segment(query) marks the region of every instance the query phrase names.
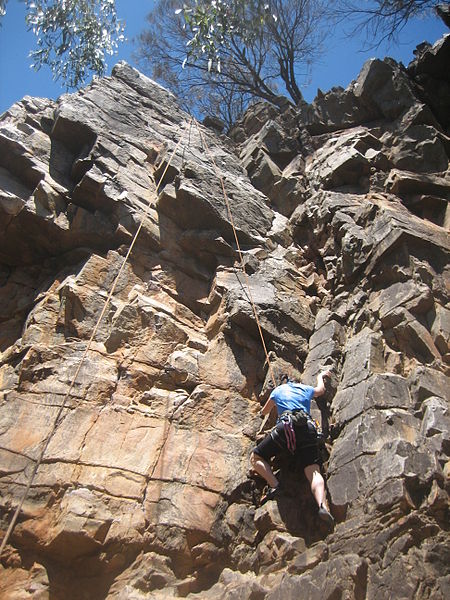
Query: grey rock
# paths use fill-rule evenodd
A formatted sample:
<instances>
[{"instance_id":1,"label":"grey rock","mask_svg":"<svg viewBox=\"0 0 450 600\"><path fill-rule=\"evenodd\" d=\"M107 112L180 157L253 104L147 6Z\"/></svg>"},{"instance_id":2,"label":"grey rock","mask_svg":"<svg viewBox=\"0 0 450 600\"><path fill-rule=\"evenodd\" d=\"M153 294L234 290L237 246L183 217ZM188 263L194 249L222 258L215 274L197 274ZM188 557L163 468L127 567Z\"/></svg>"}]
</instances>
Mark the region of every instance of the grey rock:
<instances>
[{"instance_id":1,"label":"grey rock","mask_svg":"<svg viewBox=\"0 0 450 600\"><path fill-rule=\"evenodd\" d=\"M334 557L329 561L318 565L309 573L299 576L293 576L285 575L279 584L266 596L267 600L274 600L282 596L288 600L293 600L298 597L299 590L312 600L319 600L324 594L328 597L338 596L345 597L358 597L367 584L367 575L368 565L364 559L354 554L348 554L340 557Z\"/></svg>"},{"instance_id":2,"label":"grey rock","mask_svg":"<svg viewBox=\"0 0 450 600\"><path fill-rule=\"evenodd\" d=\"M427 193L445 197L448 191L449 185L449 178L447 174L428 175L412 173L408 171L400 171L393 169L390 174L386 184L386 189L400 196L410 193Z\"/></svg>"},{"instance_id":3,"label":"grey rock","mask_svg":"<svg viewBox=\"0 0 450 600\"><path fill-rule=\"evenodd\" d=\"M442 356L448 355L450 348L449 346L450 342L450 311L436 303L435 308L435 316L431 328L431 334L435 345Z\"/></svg>"},{"instance_id":4,"label":"grey rock","mask_svg":"<svg viewBox=\"0 0 450 600\"><path fill-rule=\"evenodd\" d=\"M443 129L448 131L449 125L449 95L450 83L446 66L448 62L450 54L450 36L447 34L435 42L435 44L426 48L408 65L408 69L425 98L442 125Z\"/></svg>"},{"instance_id":5,"label":"grey rock","mask_svg":"<svg viewBox=\"0 0 450 600\"><path fill-rule=\"evenodd\" d=\"M374 107L378 114L389 120L393 120L398 117L416 101L412 85L407 75L401 67L394 61L387 59L383 61L376 59L371 59L365 63L361 72L353 85L353 90L355 97Z\"/></svg>"},{"instance_id":6,"label":"grey rock","mask_svg":"<svg viewBox=\"0 0 450 600\"><path fill-rule=\"evenodd\" d=\"M435 369L434 369L421 365L410 373L410 386L413 397L415 403L415 407L419 408L426 399L433 396L437 396L443 399L447 399L449 395L448 392L448 379L445 374Z\"/></svg>"},{"instance_id":7,"label":"grey rock","mask_svg":"<svg viewBox=\"0 0 450 600\"><path fill-rule=\"evenodd\" d=\"M443 399L436 397L430 397L422 404L423 416L421 430L422 435L429 437L436 435L442 435L447 440L450 429L450 417L448 407L446 403Z\"/></svg>"},{"instance_id":8,"label":"grey rock","mask_svg":"<svg viewBox=\"0 0 450 600\"><path fill-rule=\"evenodd\" d=\"M405 134L398 138L394 139L387 157L392 165L396 168L406 171L412 171L418 173L428 173L445 172L448 167L448 150L449 140L439 132L432 126L419 124L407 128Z\"/></svg>"},{"instance_id":9,"label":"grey rock","mask_svg":"<svg viewBox=\"0 0 450 600\"><path fill-rule=\"evenodd\" d=\"M373 374L366 380L360 382L353 386L339 390L333 399L332 408L334 421L342 425L375 406L380 409L395 408L402 409L409 412L413 405L409 391L407 380L398 375L387 373Z\"/></svg>"},{"instance_id":10,"label":"grey rock","mask_svg":"<svg viewBox=\"0 0 450 600\"><path fill-rule=\"evenodd\" d=\"M380 335L371 331L366 328L349 340L346 346L346 358L343 366L342 385L348 387L360 382L367 378L369 374L384 371L384 363L382 349L382 340Z\"/></svg>"}]
</instances>

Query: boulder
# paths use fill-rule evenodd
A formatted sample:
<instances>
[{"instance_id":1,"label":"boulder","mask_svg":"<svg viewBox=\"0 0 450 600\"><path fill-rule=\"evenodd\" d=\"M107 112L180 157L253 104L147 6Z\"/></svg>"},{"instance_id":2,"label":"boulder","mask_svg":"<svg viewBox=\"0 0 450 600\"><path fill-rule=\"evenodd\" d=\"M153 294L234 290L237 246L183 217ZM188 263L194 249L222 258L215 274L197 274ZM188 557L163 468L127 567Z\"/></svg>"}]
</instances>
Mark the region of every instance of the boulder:
<instances>
[{"instance_id":1,"label":"boulder","mask_svg":"<svg viewBox=\"0 0 450 600\"><path fill-rule=\"evenodd\" d=\"M381 60L375 59L370 59L364 65L353 85L353 89L356 99L373 107L374 112L378 112L379 116L392 121L398 117L416 101L413 87L403 67L390 59Z\"/></svg>"}]
</instances>

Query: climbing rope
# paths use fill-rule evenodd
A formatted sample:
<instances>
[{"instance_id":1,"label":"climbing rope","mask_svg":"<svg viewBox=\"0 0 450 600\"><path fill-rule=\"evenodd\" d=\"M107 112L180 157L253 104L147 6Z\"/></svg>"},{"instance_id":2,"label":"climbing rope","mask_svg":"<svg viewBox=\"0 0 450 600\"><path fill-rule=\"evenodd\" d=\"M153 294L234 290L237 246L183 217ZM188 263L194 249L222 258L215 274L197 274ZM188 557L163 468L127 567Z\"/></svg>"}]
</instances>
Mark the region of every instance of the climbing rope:
<instances>
[{"instance_id":1,"label":"climbing rope","mask_svg":"<svg viewBox=\"0 0 450 600\"><path fill-rule=\"evenodd\" d=\"M151 204L149 201L119 270L115 278L82 356L68 390L58 411L52 427L42 444L42 448L35 462L32 472L20 501L15 511L0 547L0 558L11 535L21 510L30 490L37 472L42 462L49 444L61 421L62 414L71 395L72 391L99 327L111 300L123 271L150 210ZM192 121L196 124L203 146L212 163L215 173L220 182L225 204L232 229L240 261L240 265L248 291L248 295L261 340L273 385L276 386L276 381L254 301L248 276L245 268L245 264L231 210L230 204L222 176L196 119L192 116L188 126L180 137L156 185L152 174L150 178L155 188L155 196L157 196L160 186L187 131L189 131L189 139L191 134Z\"/></svg>"},{"instance_id":2,"label":"climbing rope","mask_svg":"<svg viewBox=\"0 0 450 600\"><path fill-rule=\"evenodd\" d=\"M0 558L8 541L24 503L28 495L37 472L50 442L60 422L62 414L86 358L98 329L107 309L126 264L149 212L151 205L150 200L143 215L119 270L114 280L106 299L102 310L95 325L85 350L81 358L68 390L58 411L52 427L43 444L22 497L15 511L0 547ZM176 145L164 170L159 179L158 184L155 183L152 175L149 176L155 188L155 196L157 196L157 191L183 139L187 129L186 129ZM189 132L192 122L192 116L189 125Z\"/></svg>"},{"instance_id":3,"label":"climbing rope","mask_svg":"<svg viewBox=\"0 0 450 600\"><path fill-rule=\"evenodd\" d=\"M197 121L195 120L196 125L205 150L213 165L216 175L220 182L229 220L231 225L239 257L241 269L246 283L249 299L255 319L262 344L273 385L276 387L276 380L268 353L258 314L251 290L250 282L245 268L245 264L231 210L229 199L226 190L224 180L219 170L212 154L209 148L204 135L199 126Z\"/></svg>"}]
</instances>

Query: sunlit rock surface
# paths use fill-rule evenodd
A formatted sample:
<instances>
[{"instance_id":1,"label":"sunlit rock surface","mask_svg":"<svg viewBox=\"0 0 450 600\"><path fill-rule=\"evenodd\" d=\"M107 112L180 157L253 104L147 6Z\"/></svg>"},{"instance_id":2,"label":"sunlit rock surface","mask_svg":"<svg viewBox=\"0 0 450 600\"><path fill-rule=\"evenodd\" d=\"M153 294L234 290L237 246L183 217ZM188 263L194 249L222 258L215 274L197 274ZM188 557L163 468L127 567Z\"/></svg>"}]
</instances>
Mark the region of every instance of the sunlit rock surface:
<instances>
[{"instance_id":1,"label":"sunlit rock surface","mask_svg":"<svg viewBox=\"0 0 450 600\"><path fill-rule=\"evenodd\" d=\"M334 89L297 110L255 105L227 139L191 121L170 93L123 63L109 77L59 101L25 98L0 117L0 491L3 534L30 477L43 440L52 435L0 566L0 598L81 599L209 598L213 599L449 598L448 509L450 430L448 383L450 322L449 297L449 176L448 65L450 37L420 54L407 70L390 59L368 62L347 90ZM335 365L331 386L314 412L328 435L325 466L329 500L338 524L331 533L319 520L306 480L291 464L282 464L283 494L259 507L263 483L248 474L248 457L262 422L257 411L272 385L249 296L255 304L275 376L287 372L312 385L323 365ZM116 288L68 398L67 394L117 274ZM243 275L220 177L227 192L246 270ZM139 226L138 240L122 270L128 248ZM66 401L61 420L54 427L59 408Z\"/></svg>"}]
</instances>

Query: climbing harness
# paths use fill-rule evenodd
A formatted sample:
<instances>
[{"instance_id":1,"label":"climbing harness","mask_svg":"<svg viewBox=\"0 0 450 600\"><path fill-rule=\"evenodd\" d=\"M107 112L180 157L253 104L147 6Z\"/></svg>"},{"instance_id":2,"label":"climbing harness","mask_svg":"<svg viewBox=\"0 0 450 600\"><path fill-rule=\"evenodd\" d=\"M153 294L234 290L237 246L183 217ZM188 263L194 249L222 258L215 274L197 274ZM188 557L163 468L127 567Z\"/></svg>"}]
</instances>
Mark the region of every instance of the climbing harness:
<instances>
[{"instance_id":1,"label":"climbing harness","mask_svg":"<svg viewBox=\"0 0 450 600\"><path fill-rule=\"evenodd\" d=\"M310 447L324 443L324 437L318 422L311 417L311 415L302 409L290 411L284 411L280 416L275 427L271 430L270 435L275 443L284 450L287 446L287 450L294 455L298 445L301 448ZM280 431L284 431L284 441Z\"/></svg>"},{"instance_id":2,"label":"climbing harness","mask_svg":"<svg viewBox=\"0 0 450 600\"><path fill-rule=\"evenodd\" d=\"M287 410L283 412L280 416L280 421L284 418L289 417L293 424L294 428L306 425L310 433L320 434L321 432L320 426L317 420L313 419L311 415L306 411L302 409L295 409L293 410Z\"/></svg>"},{"instance_id":3,"label":"climbing harness","mask_svg":"<svg viewBox=\"0 0 450 600\"><path fill-rule=\"evenodd\" d=\"M286 439L288 451L294 455L296 448L296 436L294 428L293 423L292 415L288 414L280 420L283 424L284 432Z\"/></svg>"}]
</instances>

